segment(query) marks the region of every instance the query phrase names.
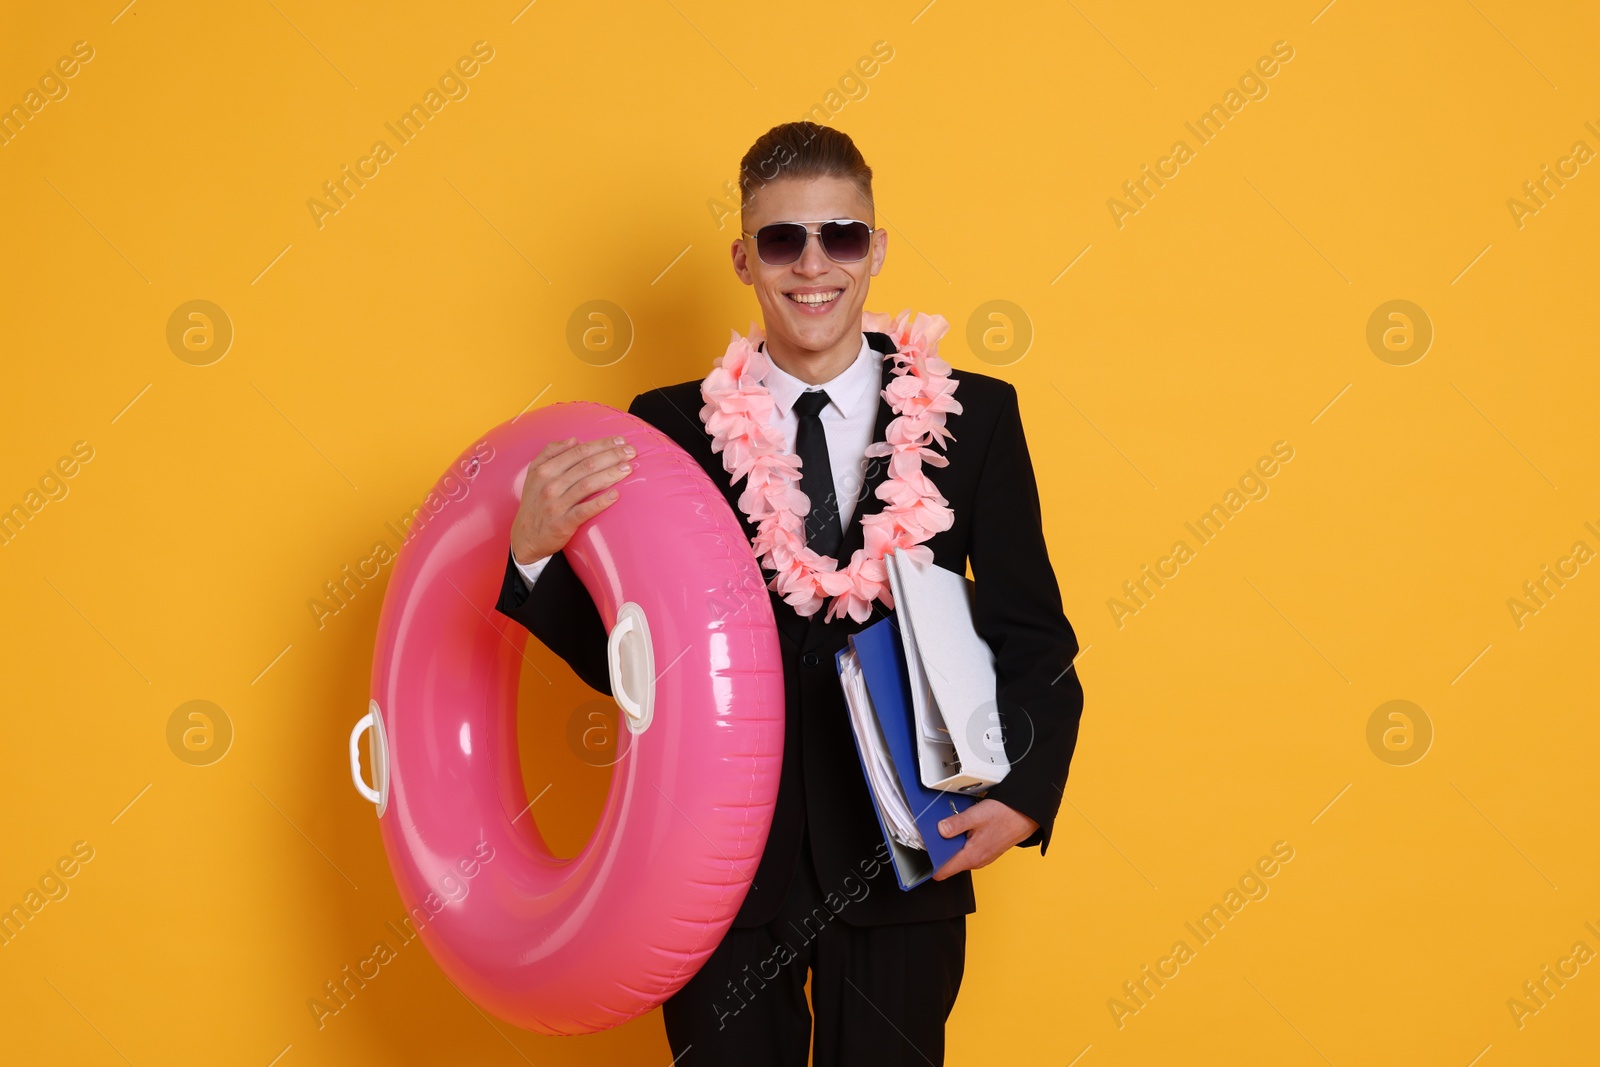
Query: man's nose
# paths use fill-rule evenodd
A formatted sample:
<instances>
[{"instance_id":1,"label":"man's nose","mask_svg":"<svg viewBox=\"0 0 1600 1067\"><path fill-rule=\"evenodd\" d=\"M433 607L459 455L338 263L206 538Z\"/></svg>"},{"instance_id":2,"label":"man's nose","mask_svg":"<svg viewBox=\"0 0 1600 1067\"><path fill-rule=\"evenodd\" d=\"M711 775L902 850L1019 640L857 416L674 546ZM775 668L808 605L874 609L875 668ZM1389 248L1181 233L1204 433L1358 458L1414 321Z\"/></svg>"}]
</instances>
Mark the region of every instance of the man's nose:
<instances>
[{"instance_id":1,"label":"man's nose","mask_svg":"<svg viewBox=\"0 0 1600 1067\"><path fill-rule=\"evenodd\" d=\"M831 269L832 262L822 248L819 234L812 233L807 235L807 241L800 259L796 265L797 272L809 277L819 276Z\"/></svg>"}]
</instances>

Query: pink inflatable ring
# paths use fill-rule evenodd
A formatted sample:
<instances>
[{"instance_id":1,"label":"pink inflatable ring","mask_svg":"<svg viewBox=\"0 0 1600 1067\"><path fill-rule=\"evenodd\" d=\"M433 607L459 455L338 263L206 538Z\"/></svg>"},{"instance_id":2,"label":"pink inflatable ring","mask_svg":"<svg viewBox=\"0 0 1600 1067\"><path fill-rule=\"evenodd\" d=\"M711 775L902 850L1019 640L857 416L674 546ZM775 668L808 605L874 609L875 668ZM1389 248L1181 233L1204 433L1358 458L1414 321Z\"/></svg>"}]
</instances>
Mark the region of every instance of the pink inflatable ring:
<instances>
[{"instance_id":1,"label":"pink inflatable ring","mask_svg":"<svg viewBox=\"0 0 1600 1067\"><path fill-rule=\"evenodd\" d=\"M452 981L481 1007L523 1028L548 1034L577 1034L612 1027L651 1009L682 987L716 946L742 903L765 844L781 771L785 697L776 625L763 577L738 517L703 469L667 436L633 415L580 401L544 407L497 427L455 463L428 499L443 502L398 556L379 619L368 714L350 736L351 766L358 790L377 805L381 836L400 895L429 952ZM526 630L493 609L505 570L509 531L530 461L551 440L621 435L638 450L617 501L581 527L564 551L607 626L611 688L626 721L608 795L593 837L575 858L556 859L539 833L518 762L516 695ZM367 732L374 785L362 780L358 745Z\"/></svg>"}]
</instances>

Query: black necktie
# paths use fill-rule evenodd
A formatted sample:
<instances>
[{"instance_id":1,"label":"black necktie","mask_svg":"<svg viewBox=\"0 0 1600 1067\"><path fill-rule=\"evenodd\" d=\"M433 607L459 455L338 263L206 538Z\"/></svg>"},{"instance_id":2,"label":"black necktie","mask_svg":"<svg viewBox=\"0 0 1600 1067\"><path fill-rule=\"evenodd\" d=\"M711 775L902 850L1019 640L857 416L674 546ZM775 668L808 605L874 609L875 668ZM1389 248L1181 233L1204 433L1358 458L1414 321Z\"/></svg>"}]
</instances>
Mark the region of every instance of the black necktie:
<instances>
[{"instance_id":1,"label":"black necktie","mask_svg":"<svg viewBox=\"0 0 1600 1067\"><path fill-rule=\"evenodd\" d=\"M802 463L800 488L811 501L811 509L806 522L806 545L820 555L833 557L843 539L839 502L836 495L825 433L819 413L828 402L827 392L820 390L802 392L792 407L798 417L795 451Z\"/></svg>"}]
</instances>

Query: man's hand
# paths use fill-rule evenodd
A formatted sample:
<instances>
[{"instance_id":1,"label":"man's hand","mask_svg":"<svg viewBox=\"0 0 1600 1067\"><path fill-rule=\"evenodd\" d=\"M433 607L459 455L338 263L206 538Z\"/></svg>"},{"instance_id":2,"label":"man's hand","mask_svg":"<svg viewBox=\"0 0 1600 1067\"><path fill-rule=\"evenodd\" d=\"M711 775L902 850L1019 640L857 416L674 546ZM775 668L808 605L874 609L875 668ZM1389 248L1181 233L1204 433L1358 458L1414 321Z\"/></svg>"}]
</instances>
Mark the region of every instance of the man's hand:
<instances>
[{"instance_id":1,"label":"man's hand","mask_svg":"<svg viewBox=\"0 0 1600 1067\"><path fill-rule=\"evenodd\" d=\"M1030 836L1038 827L1037 822L996 800L982 799L963 811L940 820L938 827L941 836L948 838L965 831L967 838L961 850L932 875L934 880L942 880L962 871L980 868L989 864L1010 848Z\"/></svg>"},{"instance_id":2,"label":"man's hand","mask_svg":"<svg viewBox=\"0 0 1600 1067\"><path fill-rule=\"evenodd\" d=\"M575 439L551 442L532 460L523 489L520 505L512 525L511 538L514 558L520 563L531 563L563 549L578 526L616 501L618 491L611 486L629 473L635 450L619 436L574 443Z\"/></svg>"}]
</instances>

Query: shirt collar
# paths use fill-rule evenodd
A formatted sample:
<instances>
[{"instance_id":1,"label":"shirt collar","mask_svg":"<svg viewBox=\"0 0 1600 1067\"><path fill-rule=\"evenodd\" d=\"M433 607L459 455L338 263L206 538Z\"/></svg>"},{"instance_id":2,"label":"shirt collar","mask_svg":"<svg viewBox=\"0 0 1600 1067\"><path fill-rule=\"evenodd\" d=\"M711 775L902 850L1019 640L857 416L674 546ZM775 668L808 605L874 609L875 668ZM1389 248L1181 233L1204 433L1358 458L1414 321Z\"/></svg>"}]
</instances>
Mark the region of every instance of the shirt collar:
<instances>
[{"instance_id":1,"label":"shirt collar","mask_svg":"<svg viewBox=\"0 0 1600 1067\"><path fill-rule=\"evenodd\" d=\"M765 384L779 411L788 413L802 391L818 387L827 391L830 404L838 408L846 418L854 417L862 411L863 405L876 398L882 356L872 348L863 333L857 358L832 379L815 387L787 373L773 362Z\"/></svg>"}]
</instances>

